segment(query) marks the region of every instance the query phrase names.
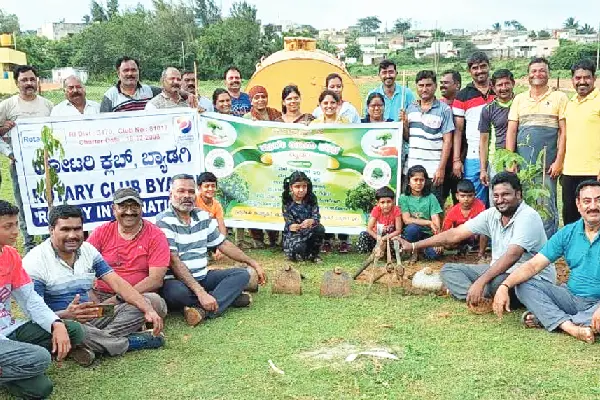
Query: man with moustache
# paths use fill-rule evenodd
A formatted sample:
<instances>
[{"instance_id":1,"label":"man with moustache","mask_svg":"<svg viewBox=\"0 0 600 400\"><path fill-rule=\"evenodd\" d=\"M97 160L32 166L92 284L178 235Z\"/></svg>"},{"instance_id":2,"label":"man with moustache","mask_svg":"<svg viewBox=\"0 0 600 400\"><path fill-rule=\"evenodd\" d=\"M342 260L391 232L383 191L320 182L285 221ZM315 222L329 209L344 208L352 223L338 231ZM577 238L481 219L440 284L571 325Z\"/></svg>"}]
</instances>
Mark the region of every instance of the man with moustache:
<instances>
[{"instance_id":1,"label":"man with moustache","mask_svg":"<svg viewBox=\"0 0 600 400\"><path fill-rule=\"evenodd\" d=\"M437 87L436 76L434 72L429 70L418 71L415 79L419 100L408 105L404 122L404 131L409 133L409 147L407 169L417 165L422 165L426 170L433 183L432 192L436 197L442 210L446 201L442 190L445 177L446 164L450 154L452 135L454 128L452 111L448 105L436 99L435 94Z\"/></svg>"},{"instance_id":2,"label":"man with moustache","mask_svg":"<svg viewBox=\"0 0 600 400\"><path fill-rule=\"evenodd\" d=\"M541 172L537 178L541 184L543 180L550 193L550 199L543 199L548 213L544 220L544 225L547 237L550 238L558 229L559 217L557 205L557 179L562 174L566 145L566 135L565 112L569 99L563 92L555 91L548 86L549 74L549 65L547 60L543 58L534 58L529 62L528 71L530 90L516 95L510 108L506 142L506 148L521 155L530 164L535 164L541 151L545 151L545 178Z\"/></svg>"},{"instance_id":3,"label":"man with moustache","mask_svg":"<svg viewBox=\"0 0 600 400\"><path fill-rule=\"evenodd\" d=\"M8 133L15 125L15 121L28 118L41 117L46 117L50 115L53 105L50 101L38 95L38 73L34 67L27 65L21 65L14 68L13 75L19 90L18 94L8 98L0 103L0 135L3 140L0 140L0 152L10 159L10 171L12 182L14 196L16 205L21 211L18 216L20 230L24 240L24 252L26 253L35 246L34 237L27 233L27 227L24 214L25 214L19 185L15 160L12 149L11 138Z\"/></svg>"},{"instance_id":4,"label":"man with moustache","mask_svg":"<svg viewBox=\"0 0 600 400\"><path fill-rule=\"evenodd\" d=\"M194 71L183 71L182 74L182 79L181 90L182 90L190 94L196 94L198 97L198 108L200 112L214 112L214 107L211 100L198 94L196 85L197 81Z\"/></svg>"},{"instance_id":5,"label":"man with moustache","mask_svg":"<svg viewBox=\"0 0 600 400\"><path fill-rule=\"evenodd\" d=\"M149 101L145 106L145 110L152 110L173 108L182 107L188 107L188 102L181 97L181 75L178 69L170 66L163 70L161 77L162 92Z\"/></svg>"},{"instance_id":6,"label":"man with moustache","mask_svg":"<svg viewBox=\"0 0 600 400\"><path fill-rule=\"evenodd\" d=\"M488 188L480 182L480 160L479 150L480 134L478 129L482 108L494 100L494 93L489 76L490 64L487 55L482 52L474 52L467 61L468 69L473 81L464 88L458 92L457 96L452 105L455 118L455 133L453 139L453 172L456 177L463 177L471 181L475 186L477 198L486 203L488 198ZM467 150L464 162L461 153L462 145L466 140Z\"/></svg>"},{"instance_id":7,"label":"man with moustache","mask_svg":"<svg viewBox=\"0 0 600 400\"><path fill-rule=\"evenodd\" d=\"M563 223L566 225L576 221L580 216L576 206L575 187L585 180L600 180L600 94L598 89L594 87L596 67L591 60L582 60L572 66L572 81L576 92L567 105L565 114L566 130L566 148L564 168L561 180L563 205Z\"/></svg>"},{"instance_id":8,"label":"man with moustache","mask_svg":"<svg viewBox=\"0 0 600 400\"><path fill-rule=\"evenodd\" d=\"M161 318L165 317L167 313L166 303L157 293L161 287L170 262L170 253L167 240L163 232L154 224L142 218L143 208L143 202L138 191L132 188L121 188L114 192L112 209L115 220L108 222L94 229L87 241L95 247L114 272L125 280L147 299ZM93 292L100 301L115 304L122 304L123 300L119 297L109 285L99 279Z\"/></svg>"},{"instance_id":9,"label":"man with moustache","mask_svg":"<svg viewBox=\"0 0 600 400\"><path fill-rule=\"evenodd\" d=\"M91 365L95 358L95 354L121 355L127 351L162 347L165 340L162 333L163 321L146 299L125 280L115 273L93 246L83 240L83 213L80 208L70 205L56 205L50 211L48 217L50 238L34 248L23 258L23 267L33 280L35 291L43 298L45 302L60 318L73 320L83 324L86 336L75 357L80 364ZM94 298L91 290L96 280L101 280L125 301L113 307L113 313L103 312L98 303L105 304ZM153 332L138 332L144 327L145 321L153 324Z\"/></svg>"},{"instance_id":10,"label":"man with moustache","mask_svg":"<svg viewBox=\"0 0 600 400\"><path fill-rule=\"evenodd\" d=\"M231 115L242 117L249 112L252 106L250 98L248 94L241 91L241 72L237 67L233 66L227 69L224 74L225 86L231 97Z\"/></svg>"},{"instance_id":11,"label":"man with moustache","mask_svg":"<svg viewBox=\"0 0 600 400\"><path fill-rule=\"evenodd\" d=\"M492 260L490 265L449 264L444 265L441 271L441 279L448 291L457 299L464 300L471 306L488 303L510 272L514 271L517 267L532 258L546 242L542 220L536 211L523 202L521 184L516 174L503 170L493 178L491 184L494 195L495 208L489 208L464 224L413 244L399 238L403 251L413 252L430 247L447 247L454 246L474 235L486 235L492 239ZM553 264L535 277L553 284L556 278L556 273ZM518 305L516 298L512 292L513 307Z\"/></svg>"},{"instance_id":12,"label":"man with moustache","mask_svg":"<svg viewBox=\"0 0 600 400\"><path fill-rule=\"evenodd\" d=\"M506 134L508 126L508 115L514 96L514 88L515 82L513 74L508 69L500 69L493 73L491 81L496 97L493 102L485 106L482 111L479 126L480 135L481 135L479 152L480 156L480 180L484 186L489 186L490 181L496 173L493 167L493 159L496 149L504 149L506 142ZM493 193L490 191L490 203L493 202Z\"/></svg>"},{"instance_id":13,"label":"man with moustache","mask_svg":"<svg viewBox=\"0 0 600 400\"><path fill-rule=\"evenodd\" d=\"M238 248L226 239L219 230L218 223L205 211L195 207L196 197L196 182L192 175L180 174L172 177L170 193L170 207L156 217L157 225L166 235L171 253L170 269L165 277L162 293L171 311L182 310L187 324L191 326L196 326L206 319L218 317L230 306L245 307L250 305L251 299L249 295L242 292L249 282L250 276L246 268L235 268L215 270L207 270L208 253L206 249L216 247L221 252L233 260L247 264L256 270L259 284L264 284L266 280L265 272L260 264L246 255Z\"/></svg>"},{"instance_id":14,"label":"man with moustache","mask_svg":"<svg viewBox=\"0 0 600 400\"><path fill-rule=\"evenodd\" d=\"M115 65L117 73L119 79L116 84L105 92L103 99L101 103L100 112L122 112L143 110L148 101L160 93L163 89L140 83L139 76L140 73L139 62L135 59L125 56L118 59Z\"/></svg>"},{"instance_id":15,"label":"man with moustache","mask_svg":"<svg viewBox=\"0 0 600 400\"><path fill-rule=\"evenodd\" d=\"M440 92L442 96L439 100L452 108L453 102L461 88L462 78L459 72L454 70L447 70L442 73L440 81ZM453 174L451 159L453 155L453 140L452 138L450 152L450 159L446 164L445 176L443 186L443 198L446 199L451 193L453 204L457 204L458 200L456 196L457 192L456 188L460 179ZM466 140L462 140L461 159L463 161L466 154Z\"/></svg>"},{"instance_id":16,"label":"man with moustache","mask_svg":"<svg viewBox=\"0 0 600 400\"><path fill-rule=\"evenodd\" d=\"M495 295L493 309L500 318L504 311L510 312L508 292L515 288L518 299L528 308L521 318L525 326L531 328L544 328L550 332L558 329L580 340L590 344L595 343L595 334L600 331L600 183L595 179L580 183L575 190L576 203L581 219L560 229L546 244L537 255L522 265L508 276L499 287ZM530 278L547 270L562 256L569 266L570 272L566 285L557 285L548 281Z\"/></svg>"},{"instance_id":17,"label":"man with moustache","mask_svg":"<svg viewBox=\"0 0 600 400\"><path fill-rule=\"evenodd\" d=\"M85 87L78 76L73 75L66 78L63 82L63 87L66 99L52 108L50 116L64 116L85 115L98 114L100 111L100 104L94 101L88 100L86 98L86 91Z\"/></svg>"}]
</instances>

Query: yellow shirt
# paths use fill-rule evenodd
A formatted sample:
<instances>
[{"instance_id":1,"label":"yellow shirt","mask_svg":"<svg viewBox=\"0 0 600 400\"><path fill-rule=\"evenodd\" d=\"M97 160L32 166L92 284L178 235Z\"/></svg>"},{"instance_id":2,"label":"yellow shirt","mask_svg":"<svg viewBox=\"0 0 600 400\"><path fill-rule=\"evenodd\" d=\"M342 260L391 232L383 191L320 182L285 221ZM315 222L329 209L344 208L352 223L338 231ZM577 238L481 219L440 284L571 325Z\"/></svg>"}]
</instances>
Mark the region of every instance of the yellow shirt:
<instances>
[{"instance_id":1,"label":"yellow shirt","mask_svg":"<svg viewBox=\"0 0 600 400\"><path fill-rule=\"evenodd\" d=\"M351 123L349 119L344 116L340 114L338 114L334 123L337 124L349 124ZM311 122L310 124L313 124L324 123L324 118L325 118L324 114L322 114Z\"/></svg>"},{"instance_id":2,"label":"yellow shirt","mask_svg":"<svg viewBox=\"0 0 600 400\"><path fill-rule=\"evenodd\" d=\"M567 106L566 113L566 152L563 172L565 175L584 176L597 176L600 172L600 90L596 88L584 98L580 100L577 94L572 97Z\"/></svg>"}]
</instances>

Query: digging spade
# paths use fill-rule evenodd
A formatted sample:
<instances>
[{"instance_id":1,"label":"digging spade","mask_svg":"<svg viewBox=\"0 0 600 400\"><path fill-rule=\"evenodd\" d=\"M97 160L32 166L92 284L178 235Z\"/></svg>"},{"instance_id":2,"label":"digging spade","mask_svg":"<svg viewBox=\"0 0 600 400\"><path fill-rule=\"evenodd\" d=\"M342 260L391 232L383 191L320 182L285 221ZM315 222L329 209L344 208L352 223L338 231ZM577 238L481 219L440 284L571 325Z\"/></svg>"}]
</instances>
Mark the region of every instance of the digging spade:
<instances>
[{"instance_id":1,"label":"digging spade","mask_svg":"<svg viewBox=\"0 0 600 400\"><path fill-rule=\"evenodd\" d=\"M340 268L336 267L333 271L329 271L325 272L321 286L320 292L321 296L328 297L344 297L350 294L351 289L350 284L351 279L349 275Z\"/></svg>"}]
</instances>

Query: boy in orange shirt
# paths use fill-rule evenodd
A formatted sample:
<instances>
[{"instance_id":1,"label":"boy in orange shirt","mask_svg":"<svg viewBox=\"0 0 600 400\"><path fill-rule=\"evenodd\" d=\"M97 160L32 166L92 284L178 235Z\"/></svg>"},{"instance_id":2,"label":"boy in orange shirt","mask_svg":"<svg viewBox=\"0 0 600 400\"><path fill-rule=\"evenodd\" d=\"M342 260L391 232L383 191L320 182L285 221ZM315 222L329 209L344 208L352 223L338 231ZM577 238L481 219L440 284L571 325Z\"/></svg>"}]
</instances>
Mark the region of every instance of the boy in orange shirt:
<instances>
[{"instance_id":1,"label":"boy in orange shirt","mask_svg":"<svg viewBox=\"0 0 600 400\"><path fill-rule=\"evenodd\" d=\"M196 198L196 207L208 212L211 218L217 219L218 227L221 234L227 237L227 229L224 222L224 211L219 201L215 197L217 186L217 178L212 172L203 172L197 177L198 195ZM221 254L219 250L215 249L214 259L221 259Z\"/></svg>"}]
</instances>

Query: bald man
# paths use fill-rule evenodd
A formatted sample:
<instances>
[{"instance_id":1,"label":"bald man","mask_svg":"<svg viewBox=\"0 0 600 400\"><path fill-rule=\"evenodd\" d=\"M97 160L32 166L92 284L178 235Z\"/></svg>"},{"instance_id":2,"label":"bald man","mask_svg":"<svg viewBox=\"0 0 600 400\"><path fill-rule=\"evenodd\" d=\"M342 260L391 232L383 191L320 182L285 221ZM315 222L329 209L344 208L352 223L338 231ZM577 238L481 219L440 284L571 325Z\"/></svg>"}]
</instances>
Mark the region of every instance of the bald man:
<instances>
[{"instance_id":1,"label":"bald man","mask_svg":"<svg viewBox=\"0 0 600 400\"><path fill-rule=\"evenodd\" d=\"M181 89L182 79L180 71L173 67L168 67L162 72L161 79L161 83L163 90L162 92L152 99L146 104L145 110L152 110L182 107L189 107L188 101L183 98L181 94Z\"/></svg>"}]
</instances>

